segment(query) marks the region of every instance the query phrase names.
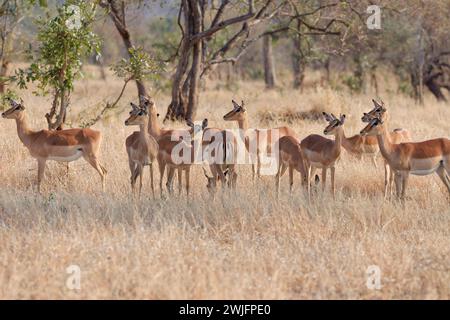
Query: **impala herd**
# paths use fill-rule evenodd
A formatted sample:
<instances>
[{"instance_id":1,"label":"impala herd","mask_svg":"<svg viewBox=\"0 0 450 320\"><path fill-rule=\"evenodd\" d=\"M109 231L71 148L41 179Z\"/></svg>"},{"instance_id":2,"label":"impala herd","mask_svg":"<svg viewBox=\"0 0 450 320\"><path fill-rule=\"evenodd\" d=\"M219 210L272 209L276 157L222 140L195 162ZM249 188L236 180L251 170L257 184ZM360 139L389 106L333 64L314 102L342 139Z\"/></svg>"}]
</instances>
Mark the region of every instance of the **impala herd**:
<instances>
[{"instance_id":1,"label":"impala herd","mask_svg":"<svg viewBox=\"0 0 450 320\"><path fill-rule=\"evenodd\" d=\"M157 162L160 174L159 187L162 197L164 173L167 169L167 190L172 194L175 172L177 173L179 194L182 188L182 176L184 172L186 193L189 199L190 177L190 170L193 164L206 163L197 159L198 148L201 154L209 153L208 163L211 174L203 167L203 172L207 179L207 189L214 197L219 184L235 190L238 176L236 160L240 145L251 159L253 178L261 176L262 159L265 154L275 154L276 170L276 189L278 194L280 177L289 169L289 186L292 191L294 170L300 173L302 185L306 188L309 200L311 196L311 179L320 180L315 174L316 169L321 169L322 190L325 189L328 168L330 171L331 191L334 198L335 192L335 168L341 154L341 147L351 154L361 158L365 156L370 157L376 167L376 157L379 152L383 156L385 167L384 198L391 198L394 181L397 197L405 199L409 175L427 175L436 172L450 194L450 140L445 138L434 139L421 142L411 142L411 134L405 129L388 130L389 114L383 102L372 101L375 107L363 116L361 120L367 124L360 133L348 138L344 131L345 115L337 116L323 112L327 125L323 131L324 135L332 135L335 139L329 139L317 134L312 134L299 141L294 129L283 127L268 129L250 129L248 125L248 114L243 102L239 104L233 100L233 109L222 117L226 121L236 121L240 130L236 133L230 129L208 128L208 120L204 119L200 125L196 125L189 119L186 123L190 129L162 129L159 124L158 115L155 104L150 98L141 96L139 106L131 103L131 111L125 122L125 126L139 126L139 130L127 137L125 144L129 162L131 188L134 194L137 180L139 177L139 197L141 193L145 165L149 166L152 193L155 197L153 163ZM10 108L2 114L3 118L16 120L18 136L38 163L37 189L39 193L47 160L66 162L75 161L82 156L100 175L104 191L107 171L99 162L99 151L101 140L100 132L90 129L46 130L34 131L29 128L23 102L18 103L10 98Z\"/></svg>"}]
</instances>

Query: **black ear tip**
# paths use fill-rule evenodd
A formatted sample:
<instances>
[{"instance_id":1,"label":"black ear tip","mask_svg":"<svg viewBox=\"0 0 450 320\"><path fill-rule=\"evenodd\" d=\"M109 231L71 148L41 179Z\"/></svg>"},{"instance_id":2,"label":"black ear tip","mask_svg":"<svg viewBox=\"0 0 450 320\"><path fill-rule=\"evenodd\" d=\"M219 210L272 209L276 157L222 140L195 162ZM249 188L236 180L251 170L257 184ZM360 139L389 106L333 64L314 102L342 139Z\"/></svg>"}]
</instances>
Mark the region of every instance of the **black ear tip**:
<instances>
[{"instance_id":1,"label":"black ear tip","mask_svg":"<svg viewBox=\"0 0 450 320\"><path fill-rule=\"evenodd\" d=\"M326 115L326 112L322 112L323 115Z\"/></svg>"}]
</instances>

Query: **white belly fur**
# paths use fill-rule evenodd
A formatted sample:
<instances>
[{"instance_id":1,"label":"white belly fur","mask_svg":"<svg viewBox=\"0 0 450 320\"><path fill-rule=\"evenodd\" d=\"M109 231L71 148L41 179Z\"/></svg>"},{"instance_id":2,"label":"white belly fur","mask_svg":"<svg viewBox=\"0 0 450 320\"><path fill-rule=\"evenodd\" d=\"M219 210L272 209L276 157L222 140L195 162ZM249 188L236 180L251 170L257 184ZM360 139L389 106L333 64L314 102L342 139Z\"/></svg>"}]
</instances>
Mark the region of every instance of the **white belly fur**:
<instances>
[{"instance_id":1,"label":"white belly fur","mask_svg":"<svg viewBox=\"0 0 450 320\"><path fill-rule=\"evenodd\" d=\"M433 173L438 169L440 165L434 168L429 169L425 169L411 170L410 173L414 175L424 176Z\"/></svg>"},{"instance_id":2,"label":"white belly fur","mask_svg":"<svg viewBox=\"0 0 450 320\"><path fill-rule=\"evenodd\" d=\"M435 172L441 165L441 157L433 157L435 158L415 159L411 159L411 168L410 173L414 175L422 175L420 176L428 175Z\"/></svg>"},{"instance_id":3,"label":"white belly fur","mask_svg":"<svg viewBox=\"0 0 450 320\"><path fill-rule=\"evenodd\" d=\"M82 156L83 152L80 150L76 150L72 155L64 156L66 157L60 156L49 156L48 159L51 160L63 162L71 162L77 160Z\"/></svg>"}]
</instances>

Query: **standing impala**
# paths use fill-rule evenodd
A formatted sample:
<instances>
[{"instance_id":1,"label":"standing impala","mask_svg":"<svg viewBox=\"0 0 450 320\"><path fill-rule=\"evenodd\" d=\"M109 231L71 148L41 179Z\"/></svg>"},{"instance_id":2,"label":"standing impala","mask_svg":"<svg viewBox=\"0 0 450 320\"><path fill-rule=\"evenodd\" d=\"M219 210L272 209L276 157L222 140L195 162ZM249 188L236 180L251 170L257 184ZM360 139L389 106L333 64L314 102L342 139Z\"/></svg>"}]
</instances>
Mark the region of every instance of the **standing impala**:
<instances>
[{"instance_id":1,"label":"standing impala","mask_svg":"<svg viewBox=\"0 0 450 320\"><path fill-rule=\"evenodd\" d=\"M11 108L1 114L3 118L12 119L16 121L18 135L23 144L27 147L32 157L36 158L38 163L38 171L37 182L38 192L40 192L41 183L43 178L47 159L62 162L69 162L77 160L82 156L100 175L102 183L102 190L105 191L105 181L107 170L99 163L98 158L99 150L101 142L101 136L100 132L87 128L83 129L51 130L43 130L35 131L30 129L28 123L23 102L18 103L11 99L10 102Z\"/></svg>"},{"instance_id":2,"label":"standing impala","mask_svg":"<svg viewBox=\"0 0 450 320\"><path fill-rule=\"evenodd\" d=\"M271 145L276 143L278 141L271 141L272 136L277 136L278 139L284 136L289 136L296 137L295 131L288 127L281 127L265 130L253 129L249 129L248 124L248 116L246 108L245 109L243 100L240 105L233 100L232 99L233 110L224 115L223 119L226 121L236 121L242 134L241 139L244 140L247 151L251 153L254 150L250 150L252 145L257 145L256 154L249 154L254 159L256 155L256 168L254 162L252 160L252 168L253 180L256 172L258 177L260 177L261 157L261 153L271 152Z\"/></svg>"},{"instance_id":3,"label":"standing impala","mask_svg":"<svg viewBox=\"0 0 450 320\"><path fill-rule=\"evenodd\" d=\"M362 135L376 136L379 144L382 155L389 164L390 168L396 172L395 180L397 189L397 195L403 199L405 198L407 184L410 174L424 176L436 172L439 177L447 188L450 195L450 181L448 175L450 175L450 140L445 138L440 138L419 142L406 142L398 144L393 143L383 120L379 117L374 117L365 128L360 131Z\"/></svg>"},{"instance_id":4,"label":"standing impala","mask_svg":"<svg viewBox=\"0 0 450 320\"><path fill-rule=\"evenodd\" d=\"M140 100L143 107L147 108L149 115L149 120L148 131L152 137L154 137L159 144L164 143L172 145L171 137L182 137L193 133L193 128L187 129L162 129L159 123L157 110L154 102L148 97L141 96ZM159 184L161 194L162 196L162 185L166 164L165 157L160 156L158 159L158 164L160 176ZM177 168L178 174L179 193L181 193L182 185L182 172L187 170L182 170L180 166ZM135 132L127 138L127 145L131 144L138 139L139 132ZM204 132L208 131L210 136L221 132L221 129L211 128L207 128ZM171 178L171 182L167 181L167 185L172 184L173 176L174 172ZM221 175L219 174L219 178L226 179ZM208 142L204 141L203 144L204 147Z\"/></svg>"},{"instance_id":5,"label":"standing impala","mask_svg":"<svg viewBox=\"0 0 450 320\"><path fill-rule=\"evenodd\" d=\"M159 147L158 158L158 162L161 163L168 167L167 187L170 194L173 190L173 181L175 170L176 168L178 170L179 180L181 175L180 171L185 171L186 187L187 196L189 196L190 186L190 171L191 167L195 162L195 140L188 141L182 140L174 140L170 135L163 135L158 141ZM197 129L192 122L188 120L187 123L192 129L193 134L201 136L203 132L199 133L199 131L203 131L207 126L209 120L204 119L202 123L201 128Z\"/></svg>"},{"instance_id":6,"label":"standing impala","mask_svg":"<svg viewBox=\"0 0 450 320\"><path fill-rule=\"evenodd\" d=\"M372 100L374 107L369 113L364 113L361 120L366 123L370 122L372 119L377 117L387 124L389 119L389 114L383 102L379 103L373 99ZM392 131L387 132L393 144L398 144L404 142L410 142L412 139L409 131L401 128L397 128ZM385 159L385 170L384 193L384 197L386 198L391 196L393 187L394 175L394 170L391 169L387 161ZM376 138L373 136L367 136L367 138Z\"/></svg>"},{"instance_id":7,"label":"standing impala","mask_svg":"<svg viewBox=\"0 0 450 320\"><path fill-rule=\"evenodd\" d=\"M333 198L335 194L335 162L339 159L341 151L341 146L343 138L343 125L345 121L345 115L341 115L338 120L332 113L331 115L324 112L323 113L325 120L329 122L328 126L324 130L325 135L335 135L335 140L328 139L322 136L315 134L310 135L301 141L301 147L305 160L307 176L306 181L307 181L308 197L310 196L310 182L311 178L314 174L316 168L322 168L322 190L325 190L326 176L326 172L329 168L331 172L331 186Z\"/></svg>"},{"instance_id":8,"label":"standing impala","mask_svg":"<svg viewBox=\"0 0 450 320\"><path fill-rule=\"evenodd\" d=\"M133 140L132 144L126 146L129 162L131 172L132 170L131 179L131 186L134 193L137 178L139 175L139 196L140 198L142 187L143 171L144 165L149 165L150 170L151 186L153 197L155 196L154 189L153 164L157 157L158 151L158 143L148 132L148 128L149 116L147 108L139 108L131 102L132 110L129 117L125 122L125 126L138 125L140 129L139 134L139 139Z\"/></svg>"},{"instance_id":9,"label":"standing impala","mask_svg":"<svg viewBox=\"0 0 450 320\"><path fill-rule=\"evenodd\" d=\"M292 191L293 183L293 174L294 170L300 173L301 179L302 184L307 181L307 175L304 158L301 148L300 143L295 137L289 136L284 136L279 139L279 150L278 167L278 171L276 177L276 186L277 194L279 193L279 189L280 179L284 174L287 168L289 168L289 183L290 191Z\"/></svg>"}]
</instances>

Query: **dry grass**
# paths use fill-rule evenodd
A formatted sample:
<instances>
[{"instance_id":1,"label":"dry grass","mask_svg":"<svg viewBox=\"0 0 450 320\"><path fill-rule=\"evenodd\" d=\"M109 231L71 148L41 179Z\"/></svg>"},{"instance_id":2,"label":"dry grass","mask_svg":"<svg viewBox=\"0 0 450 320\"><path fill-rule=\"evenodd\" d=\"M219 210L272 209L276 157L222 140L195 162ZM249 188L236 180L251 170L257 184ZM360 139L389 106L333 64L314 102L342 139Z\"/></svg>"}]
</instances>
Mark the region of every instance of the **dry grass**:
<instances>
[{"instance_id":1,"label":"dry grass","mask_svg":"<svg viewBox=\"0 0 450 320\"><path fill-rule=\"evenodd\" d=\"M378 169L368 161L358 161L344 154L337 168L337 196L334 202L328 193L318 193L314 202L308 206L298 184L298 175L293 194L288 194L286 176L282 182L282 193L279 201L275 200L273 177L264 177L257 186L251 183L251 169L247 166L239 167L238 194L225 194L212 203L206 195L205 180L198 166L193 171L193 198L188 204L184 196L153 200L149 196L136 203L130 197L129 176L124 141L132 129L123 125L127 110L121 109L93 128L103 131L102 159L109 171L107 193L101 193L99 177L83 160L71 164L68 177L64 167L56 163L49 163L42 197L33 191L37 165L17 138L14 121L2 120L0 179L0 298L66 298L235 299L241 298L272 299L333 299L450 298L450 210L446 191L436 176L412 177L406 204L382 201L383 170L380 159ZM231 98L245 99L253 127L259 114L271 110L278 114L316 110L344 112L349 116L345 128L348 135L358 132L362 126L360 119L362 112L370 108L370 95L352 96L325 89L309 89L302 93L283 89L265 92L261 84L242 84L237 92L207 90L202 96L197 118L208 117L211 126L230 127L235 125L220 120L231 107ZM449 106L435 103L429 96L424 107L416 106L409 98L385 94L384 99L391 110L391 126L408 128L417 140L448 135ZM105 97L112 99L122 84L118 81L87 80L79 83L73 99L73 114L97 104ZM25 92L24 97L33 128L45 127L43 115L50 102ZM324 127L323 122L294 119L291 125L302 138L311 133L321 133ZM71 291L66 286L66 268L73 264L81 267L81 291ZM366 269L371 265L379 265L382 273L380 291L366 288ZM169 96L160 94L156 99L160 113L168 105ZM130 86L123 101L124 107L136 90ZM274 126L286 124L276 116L269 125ZM146 182L144 192L149 195L149 186Z\"/></svg>"}]
</instances>

